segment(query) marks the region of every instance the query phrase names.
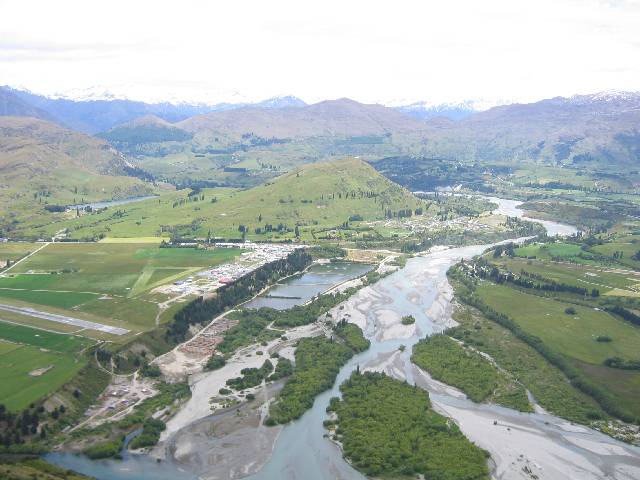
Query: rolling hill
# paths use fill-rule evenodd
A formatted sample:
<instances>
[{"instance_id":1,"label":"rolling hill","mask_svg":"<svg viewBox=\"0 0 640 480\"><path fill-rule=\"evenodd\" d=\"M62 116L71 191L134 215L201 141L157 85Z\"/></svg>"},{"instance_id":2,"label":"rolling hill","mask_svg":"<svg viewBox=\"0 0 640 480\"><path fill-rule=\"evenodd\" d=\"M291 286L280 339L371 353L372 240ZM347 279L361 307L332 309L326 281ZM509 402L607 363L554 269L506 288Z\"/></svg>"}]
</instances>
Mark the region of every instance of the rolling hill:
<instances>
[{"instance_id":1,"label":"rolling hill","mask_svg":"<svg viewBox=\"0 0 640 480\"><path fill-rule=\"evenodd\" d=\"M142 180L126 175L137 172L118 151L102 140L69 130L47 121L28 117L6 117L0 117L0 230L10 230L26 218L45 213L46 206L64 205L89 201L133 196L151 192L155 188Z\"/></svg>"},{"instance_id":2,"label":"rolling hill","mask_svg":"<svg viewBox=\"0 0 640 480\"><path fill-rule=\"evenodd\" d=\"M193 135L154 115L146 115L130 121L124 124L115 126L107 131L99 134L97 136L107 141L120 150L125 151L135 150L137 145L152 143L175 142L182 142L190 140Z\"/></svg>"},{"instance_id":3,"label":"rolling hill","mask_svg":"<svg viewBox=\"0 0 640 480\"><path fill-rule=\"evenodd\" d=\"M244 230L247 237L263 240L294 238L296 225L303 234L308 236L342 226L347 222L357 222L383 219L389 215L398 215L399 211L414 210L425 204L405 189L383 177L365 162L354 158L308 165L280 176L262 185L244 190L222 189L205 189L189 194L190 189L164 194L160 198L127 205L119 215L114 215L112 209L71 219L62 217L48 227L52 232L67 227L73 238L93 238L101 236L122 237L169 235L206 238L208 234L224 238L240 238Z\"/></svg>"}]
</instances>

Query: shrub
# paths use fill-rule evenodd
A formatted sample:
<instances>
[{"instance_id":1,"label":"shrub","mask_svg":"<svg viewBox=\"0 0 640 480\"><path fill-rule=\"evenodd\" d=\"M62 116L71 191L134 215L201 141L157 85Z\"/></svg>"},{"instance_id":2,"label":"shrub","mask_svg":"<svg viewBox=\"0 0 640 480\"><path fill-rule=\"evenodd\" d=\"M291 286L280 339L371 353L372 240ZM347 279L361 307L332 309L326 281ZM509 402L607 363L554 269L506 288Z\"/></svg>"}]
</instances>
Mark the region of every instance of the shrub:
<instances>
[{"instance_id":1,"label":"shrub","mask_svg":"<svg viewBox=\"0 0 640 480\"><path fill-rule=\"evenodd\" d=\"M602 336L598 336L596 339L597 342L611 342L612 340L612 338L606 335L600 335Z\"/></svg>"},{"instance_id":2,"label":"shrub","mask_svg":"<svg viewBox=\"0 0 640 480\"><path fill-rule=\"evenodd\" d=\"M225 359L222 355L213 354L208 360L205 366L205 370L216 370L223 367L226 363Z\"/></svg>"},{"instance_id":3,"label":"shrub","mask_svg":"<svg viewBox=\"0 0 640 480\"><path fill-rule=\"evenodd\" d=\"M415 323L415 318L411 315L406 315L408 316L403 316L401 322L404 325L410 325Z\"/></svg>"}]
</instances>

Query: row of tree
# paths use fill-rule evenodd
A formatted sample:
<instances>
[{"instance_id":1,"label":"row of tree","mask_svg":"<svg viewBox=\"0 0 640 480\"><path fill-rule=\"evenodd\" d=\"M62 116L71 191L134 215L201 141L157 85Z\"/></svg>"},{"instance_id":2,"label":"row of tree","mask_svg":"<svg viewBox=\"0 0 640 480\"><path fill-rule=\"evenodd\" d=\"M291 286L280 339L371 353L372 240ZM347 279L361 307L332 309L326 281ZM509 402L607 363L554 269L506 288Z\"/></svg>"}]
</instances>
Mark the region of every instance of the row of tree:
<instances>
[{"instance_id":1,"label":"row of tree","mask_svg":"<svg viewBox=\"0 0 640 480\"><path fill-rule=\"evenodd\" d=\"M268 263L249 273L240 278L233 283L220 287L216 292L215 296L205 300L202 296L191 302L175 314L174 319L168 327L165 335L167 340L176 343L184 341L190 326L206 323L229 308L248 299L269 284L278 279L302 270L311 263L312 259L308 252L303 249L297 249L285 258Z\"/></svg>"}]
</instances>

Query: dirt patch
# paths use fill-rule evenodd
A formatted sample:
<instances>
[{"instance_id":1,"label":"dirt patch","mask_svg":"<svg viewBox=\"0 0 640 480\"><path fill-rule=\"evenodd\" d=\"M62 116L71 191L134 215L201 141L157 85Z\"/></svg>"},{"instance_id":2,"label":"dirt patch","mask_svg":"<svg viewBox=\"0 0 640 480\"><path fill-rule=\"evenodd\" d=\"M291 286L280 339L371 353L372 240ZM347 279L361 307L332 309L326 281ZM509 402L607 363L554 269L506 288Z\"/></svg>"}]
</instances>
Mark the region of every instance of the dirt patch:
<instances>
[{"instance_id":1,"label":"dirt patch","mask_svg":"<svg viewBox=\"0 0 640 480\"><path fill-rule=\"evenodd\" d=\"M45 367L35 369L29 372L29 376L36 377L42 376L43 375L54 367L54 365L50 365Z\"/></svg>"}]
</instances>

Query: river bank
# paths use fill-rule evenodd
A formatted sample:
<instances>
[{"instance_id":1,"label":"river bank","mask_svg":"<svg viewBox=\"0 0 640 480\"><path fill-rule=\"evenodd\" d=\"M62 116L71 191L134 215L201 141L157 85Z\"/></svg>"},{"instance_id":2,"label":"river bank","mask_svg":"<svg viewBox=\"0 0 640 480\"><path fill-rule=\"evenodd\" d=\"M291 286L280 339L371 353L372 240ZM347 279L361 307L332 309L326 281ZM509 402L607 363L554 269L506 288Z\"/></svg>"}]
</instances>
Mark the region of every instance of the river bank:
<instances>
[{"instance_id":1,"label":"river bank","mask_svg":"<svg viewBox=\"0 0 640 480\"><path fill-rule=\"evenodd\" d=\"M437 411L452 418L470 440L489 451L492 457L493 479L543 478L628 479L640 478L640 449L624 444L591 429L572 425L562 419L542 413L524 414L497 406L473 403L457 390L435 381L410 362L411 348L421 337L452 327L453 293L446 276L447 270L461 259L467 259L483 252L488 244L450 249L437 248L409 260L405 267L370 286L364 287L345 302L329 311L334 320L344 319L360 326L371 343L370 349L352 358L340 371L332 388L317 397L311 410L270 437L265 438L265 427L255 423L232 422L237 428L228 430L230 448L224 451L226 461L214 456L216 448L223 448L224 442L215 433L229 419L233 419L235 414L210 414L204 407L209 407L208 399L217 392L220 380L201 380L196 401L174 417L164 437L166 465L173 465L172 457L181 462L198 457L196 468L202 478L225 478L217 465L225 463L228 478L252 474L249 478L256 480L286 479L325 480L331 479L360 480L365 478L344 460L338 447L326 438L322 422L327 418L326 409L331 397L339 395L339 385L357 368L381 371L427 390ZM515 204L498 204L502 214L512 216L522 215ZM571 231L567 226L550 222L546 227L551 234ZM139 477L97 476L102 480L163 478L146 474ZM202 442L201 452L211 450L213 456L193 455L193 446ZM249 357L237 358L238 362L253 362L258 357L255 345ZM402 325L401 320L407 314L417 319L414 325ZM251 458L242 457L244 441ZM263 398L260 409L268 402L268 396ZM174 476L180 480L191 477Z\"/></svg>"}]
</instances>

